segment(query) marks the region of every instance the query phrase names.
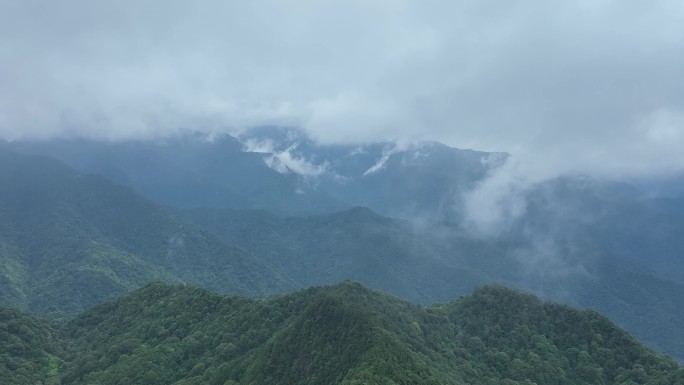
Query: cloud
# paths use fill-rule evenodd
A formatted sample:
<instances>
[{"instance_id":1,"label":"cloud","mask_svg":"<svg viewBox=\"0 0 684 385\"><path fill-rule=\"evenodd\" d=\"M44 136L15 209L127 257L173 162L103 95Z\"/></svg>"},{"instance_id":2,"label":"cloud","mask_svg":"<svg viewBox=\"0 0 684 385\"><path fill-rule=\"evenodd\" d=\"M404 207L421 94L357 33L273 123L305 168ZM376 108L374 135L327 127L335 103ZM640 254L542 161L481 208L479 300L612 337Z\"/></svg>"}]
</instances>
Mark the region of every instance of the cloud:
<instances>
[{"instance_id":1,"label":"cloud","mask_svg":"<svg viewBox=\"0 0 684 385\"><path fill-rule=\"evenodd\" d=\"M381 158L372 166L365 171L362 175L365 176L371 175L380 171L384 169L390 157L394 154L399 151L398 147L393 147L384 149Z\"/></svg>"},{"instance_id":2,"label":"cloud","mask_svg":"<svg viewBox=\"0 0 684 385\"><path fill-rule=\"evenodd\" d=\"M288 147L283 150L277 150L277 144L271 139L257 139L251 138L243 141L244 151L266 154L263 160L267 166L282 174L294 173L303 177L316 177L328 172L329 166L327 162L317 164L307 159L304 156L294 153L298 146L297 142L293 143Z\"/></svg>"},{"instance_id":3,"label":"cloud","mask_svg":"<svg viewBox=\"0 0 684 385\"><path fill-rule=\"evenodd\" d=\"M527 208L526 203L527 194L540 180L530 179L527 170L514 160L507 160L504 164L493 169L487 177L479 182L476 187L464 193L463 213L464 220L463 225L472 235L485 236L497 235L509 229L519 217L525 214Z\"/></svg>"},{"instance_id":4,"label":"cloud","mask_svg":"<svg viewBox=\"0 0 684 385\"><path fill-rule=\"evenodd\" d=\"M674 0L640 2L579 0L560 2L469 0L445 1L312 1L257 0L248 2L201 1L88 1L0 0L0 136L7 139L79 136L108 139L157 137L189 130L210 132L239 131L255 125L272 124L304 127L319 143L360 143L377 140L438 140L457 147L509 152L518 158L515 172L547 174L578 172L616 176L669 172L684 168L683 144L684 88L684 5Z\"/></svg>"}]
</instances>

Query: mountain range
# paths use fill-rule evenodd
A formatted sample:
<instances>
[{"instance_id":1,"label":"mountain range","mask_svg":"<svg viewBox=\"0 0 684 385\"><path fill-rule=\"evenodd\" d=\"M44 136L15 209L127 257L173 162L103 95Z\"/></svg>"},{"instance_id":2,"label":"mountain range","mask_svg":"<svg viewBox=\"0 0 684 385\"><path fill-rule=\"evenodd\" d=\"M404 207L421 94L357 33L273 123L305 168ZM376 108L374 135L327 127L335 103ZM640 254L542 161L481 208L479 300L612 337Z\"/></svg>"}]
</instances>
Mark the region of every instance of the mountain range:
<instances>
[{"instance_id":1,"label":"mountain range","mask_svg":"<svg viewBox=\"0 0 684 385\"><path fill-rule=\"evenodd\" d=\"M110 180L130 187L156 202L173 207L203 207L245 209L262 209L285 215L300 215L330 213L355 206L366 206L382 214L398 217L450 211L458 206L459 195L485 176L488 170L502 162L506 155L456 149L434 142L402 146L392 142L363 145L344 145L318 146L296 129L263 128L249 131L238 138L226 134L210 137L197 134L150 141L101 142L84 140L64 140L3 143L14 152L52 156L82 172L100 175Z\"/></svg>"},{"instance_id":2,"label":"mountain range","mask_svg":"<svg viewBox=\"0 0 684 385\"><path fill-rule=\"evenodd\" d=\"M193 284L223 293L265 295L349 279L422 304L450 300L486 283L500 283L535 292L546 298L598 310L656 350L684 360L684 282L683 275L684 203L678 196L654 197L629 184L566 176L537 185L525 198L526 211L497 236L474 235L461 220L462 193L469 191L506 160L507 155L455 149L436 143L405 145L386 143L357 146L319 146L295 131L267 128L234 137L226 135L215 137L190 136L155 142L103 142L75 141L17 142L0 144L0 301L32 313L63 319L153 281Z\"/></svg>"}]
</instances>

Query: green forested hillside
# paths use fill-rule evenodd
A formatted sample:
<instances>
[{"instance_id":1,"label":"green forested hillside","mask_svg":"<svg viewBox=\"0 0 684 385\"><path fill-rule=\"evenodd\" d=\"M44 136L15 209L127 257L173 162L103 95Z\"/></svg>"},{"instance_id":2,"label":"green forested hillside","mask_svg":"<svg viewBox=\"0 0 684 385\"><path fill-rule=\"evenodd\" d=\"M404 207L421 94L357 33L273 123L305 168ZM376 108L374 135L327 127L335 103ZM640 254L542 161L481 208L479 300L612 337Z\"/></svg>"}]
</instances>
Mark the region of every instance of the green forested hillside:
<instances>
[{"instance_id":1,"label":"green forested hillside","mask_svg":"<svg viewBox=\"0 0 684 385\"><path fill-rule=\"evenodd\" d=\"M73 314L92 305L128 292L153 280L194 283L222 292L258 294L277 292L294 287L291 281L264 262L232 244L177 218L167 210L141 197L132 191L96 176L83 175L50 158L23 156L0 150L0 303L13 305L40 314Z\"/></svg>"},{"instance_id":2,"label":"green forested hillside","mask_svg":"<svg viewBox=\"0 0 684 385\"><path fill-rule=\"evenodd\" d=\"M19 358L36 369L33 381L41 375L43 380L58 372L62 384L422 384L607 384L654 384L671 385L684 384L684 370L673 361L651 351L599 314L544 302L535 297L498 286L482 287L469 296L442 305L418 306L365 288L358 284L346 282L334 286L313 288L276 298L258 299L216 295L194 287L152 284L117 301L95 307L64 326L58 346L53 341L41 342L35 355ZM1 380L16 384L32 383L10 371ZM11 329L2 336L14 339L18 329ZM41 325L32 320L24 325ZM48 326L39 326L34 330L46 330ZM27 317L14 312L13 317Z\"/></svg>"},{"instance_id":3,"label":"green forested hillside","mask_svg":"<svg viewBox=\"0 0 684 385\"><path fill-rule=\"evenodd\" d=\"M58 383L55 379L59 377L60 369L63 365L64 349L64 343L61 339L60 332L46 322L15 310L0 306L0 384L40 384L49 379L54 379L46 383Z\"/></svg>"}]
</instances>

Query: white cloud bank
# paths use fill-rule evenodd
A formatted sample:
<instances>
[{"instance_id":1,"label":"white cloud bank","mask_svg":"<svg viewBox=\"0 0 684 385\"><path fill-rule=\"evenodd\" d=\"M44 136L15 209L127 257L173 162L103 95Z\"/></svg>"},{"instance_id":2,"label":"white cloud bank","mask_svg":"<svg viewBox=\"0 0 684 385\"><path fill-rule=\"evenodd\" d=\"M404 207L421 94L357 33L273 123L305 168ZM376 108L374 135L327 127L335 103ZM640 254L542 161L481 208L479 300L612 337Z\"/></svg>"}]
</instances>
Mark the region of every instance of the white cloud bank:
<instances>
[{"instance_id":1,"label":"white cloud bank","mask_svg":"<svg viewBox=\"0 0 684 385\"><path fill-rule=\"evenodd\" d=\"M453 146L514 153L519 174L533 179L562 172L580 172L615 176L671 172L684 168L684 19L684 4L673 0L634 1L582 0L560 2L472 0L439 1L397 0L360 1L266 0L231 2L214 0L182 1L0 0L0 136L7 139L79 136L110 139L155 137L190 130L217 132L264 124L301 125L317 140L325 143L428 139L438 140Z\"/></svg>"}]
</instances>

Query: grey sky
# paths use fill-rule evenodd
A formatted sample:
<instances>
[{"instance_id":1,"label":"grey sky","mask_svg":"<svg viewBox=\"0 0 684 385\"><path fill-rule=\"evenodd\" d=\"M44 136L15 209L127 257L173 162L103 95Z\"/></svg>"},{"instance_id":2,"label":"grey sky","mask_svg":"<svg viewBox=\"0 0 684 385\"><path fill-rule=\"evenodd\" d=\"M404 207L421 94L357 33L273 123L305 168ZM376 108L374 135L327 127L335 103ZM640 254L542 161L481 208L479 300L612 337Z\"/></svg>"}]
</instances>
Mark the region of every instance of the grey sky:
<instances>
[{"instance_id":1,"label":"grey sky","mask_svg":"<svg viewBox=\"0 0 684 385\"><path fill-rule=\"evenodd\" d=\"M562 172L588 172L605 175L625 175L672 171L684 168L684 2L663 0L502 1L480 0L427 1L423 0L331 1L298 0L206 1L0 0L0 137L11 139L30 137L83 136L102 138L153 137L189 129L210 131L235 130L262 123L302 126L321 142L354 142L385 139L435 139L457 147L511 152L517 157L519 174L547 175Z\"/></svg>"}]
</instances>

